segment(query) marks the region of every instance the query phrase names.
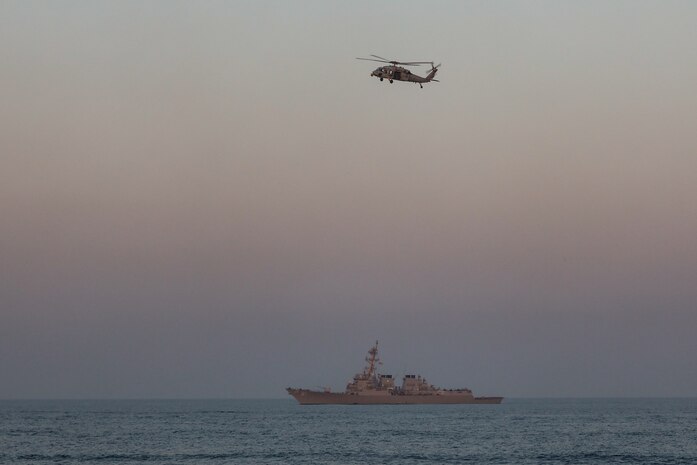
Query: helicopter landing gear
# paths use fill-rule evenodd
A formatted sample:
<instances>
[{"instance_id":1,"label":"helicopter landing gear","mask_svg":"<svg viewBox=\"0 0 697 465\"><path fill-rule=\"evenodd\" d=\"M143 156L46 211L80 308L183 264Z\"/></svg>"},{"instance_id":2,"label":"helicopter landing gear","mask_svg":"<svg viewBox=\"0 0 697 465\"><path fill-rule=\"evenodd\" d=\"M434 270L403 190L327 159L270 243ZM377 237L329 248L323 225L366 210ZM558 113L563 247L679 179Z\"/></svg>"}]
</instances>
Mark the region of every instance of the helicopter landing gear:
<instances>
[{"instance_id":1,"label":"helicopter landing gear","mask_svg":"<svg viewBox=\"0 0 697 465\"><path fill-rule=\"evenodd\" d=\"M389 81L392 85L393 81L391 78Z\"/></svg>"},{"instance_id":2,"label":"helicopter landing gear","mask_svg":"<svg viewBox=\"0 0 697 465\"><path fill-rule=\"evenodd\" d=\"M419 82L420 88L423 88L422 84L420 83Z\"/></svg>"}]
</instances>

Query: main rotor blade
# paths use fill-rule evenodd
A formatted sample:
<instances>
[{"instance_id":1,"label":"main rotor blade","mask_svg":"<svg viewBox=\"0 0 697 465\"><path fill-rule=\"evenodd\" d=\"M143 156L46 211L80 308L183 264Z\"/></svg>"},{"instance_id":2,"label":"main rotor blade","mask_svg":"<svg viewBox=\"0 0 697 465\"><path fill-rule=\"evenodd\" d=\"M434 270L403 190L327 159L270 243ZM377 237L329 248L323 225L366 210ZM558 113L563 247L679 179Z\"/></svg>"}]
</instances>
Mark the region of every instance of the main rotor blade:
<instances>
[{"instance_id":1,"label":"main rotor blade","mask_svg":"<svg viewBox=\"0 0 697 465\"><path fill-rule=\"evenodd\" d=\"M433 62L427 61L400 62L395 60L389 60L379 56L371 54L371 56L375 58L367 58L357 57L356 59L368 61L372 61L384 63L388 63L394 65L415 66L419 66L423 64L429 64L433 65Z\"/></svg>"},{"instance_id":2,"label":"main rotor blade","mask_svg":"<svg viewBox=\"0 0 697 465\"><path fill-rule=\"evenodd\" d=\"M384 60L379 60L368 58L363 58L357 57L356 59L368 61L371 61L385 63L392 63L392 62Z\"/></svg>"},{"instance_id":3,"label":"main rotor blade","mask_svg":"<svg viewBox=\"0 0 697 465\"><path fill-rule=\"evenodd\" d=\"M416 61L412 62L400 62L396 60L389 60L383 57L378 56L373 54L369 55L389 63L403 65L412 65L416 66L420 64L428 64L432 62L420 62Z\"/></svg>"}]
</instances>

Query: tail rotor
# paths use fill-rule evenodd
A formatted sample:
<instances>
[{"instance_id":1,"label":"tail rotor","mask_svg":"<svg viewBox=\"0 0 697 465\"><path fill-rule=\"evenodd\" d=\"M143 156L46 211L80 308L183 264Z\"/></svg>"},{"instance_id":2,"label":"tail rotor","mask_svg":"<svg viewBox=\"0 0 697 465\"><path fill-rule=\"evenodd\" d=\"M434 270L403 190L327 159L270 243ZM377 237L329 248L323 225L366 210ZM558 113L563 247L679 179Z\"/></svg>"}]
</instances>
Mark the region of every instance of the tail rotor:
<instances>
[{"instance_id":1,"label":"tail rotor","mask_svg":"<svg viewBox=\"0 0 697 465\"><path fill-rule=\"evenodd\" d=\"M430 62L431 66L431 70L427 77L428 80L431 81L439 82L438 80L434 79L439 67L440 67L442 63L438 63L440 64L434 66L434 62Z\"/></svg>"}]
</instances>

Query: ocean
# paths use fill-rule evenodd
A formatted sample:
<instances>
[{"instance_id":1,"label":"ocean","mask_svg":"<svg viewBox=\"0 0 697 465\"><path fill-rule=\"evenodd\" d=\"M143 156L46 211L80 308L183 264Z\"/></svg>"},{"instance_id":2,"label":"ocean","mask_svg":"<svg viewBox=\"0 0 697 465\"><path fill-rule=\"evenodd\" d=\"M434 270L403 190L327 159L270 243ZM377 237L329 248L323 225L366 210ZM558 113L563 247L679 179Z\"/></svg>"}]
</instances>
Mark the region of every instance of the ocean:
<instances>
[{"instance_id":1,"label":"ocean","mask_svg":"<svg viewBox=\"0 0 697 465\"><path fill-rule=\"evenodd\" d=\"M406 464L697 464L697 398L684 399L507 399L500 405L301 406L292 400L138 400L0 401L0 463L15 464L85 463L90 464Z\"/></svg>"}]
</instances>

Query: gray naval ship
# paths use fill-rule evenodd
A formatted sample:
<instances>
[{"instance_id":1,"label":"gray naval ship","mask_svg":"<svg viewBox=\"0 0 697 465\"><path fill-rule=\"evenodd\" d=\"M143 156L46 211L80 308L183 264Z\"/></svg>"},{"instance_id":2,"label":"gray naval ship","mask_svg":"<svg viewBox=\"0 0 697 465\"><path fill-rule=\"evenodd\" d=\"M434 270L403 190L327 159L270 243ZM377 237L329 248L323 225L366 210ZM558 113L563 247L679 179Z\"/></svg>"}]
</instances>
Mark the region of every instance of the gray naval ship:
<instances>
[{"instance_id":1,"label":"gray naval ship","mask_svg":"<svg viewBox=\"0 0 697 465\"><path fill-rule=\"evenodd\" d=\"M366 359L367 363L363 371L355 375L344 392L332 392L328 387L321 391L298 388L287 388L287 392L303 405L324 404L350 404L354 405L375 404L500 404L504 397L475 397L471 390L465 388L455 389L446 389L438 388L428 383L425 378L411 374L405 375L400 386L395 386L393 377L389 374L379 374L376 367L381 363L378 357L378 341L370 350Z\"/></svg>"}]
</instances>

